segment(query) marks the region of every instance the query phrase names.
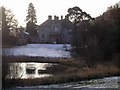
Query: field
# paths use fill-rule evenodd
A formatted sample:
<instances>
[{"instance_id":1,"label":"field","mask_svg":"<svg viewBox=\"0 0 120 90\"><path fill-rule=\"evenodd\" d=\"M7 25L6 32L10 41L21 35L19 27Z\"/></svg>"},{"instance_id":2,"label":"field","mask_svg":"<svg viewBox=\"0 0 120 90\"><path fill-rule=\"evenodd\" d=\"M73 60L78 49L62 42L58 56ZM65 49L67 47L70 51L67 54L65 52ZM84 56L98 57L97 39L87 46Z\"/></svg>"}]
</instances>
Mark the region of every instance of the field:
<instances>
[{"instance_id":1,"label":"field","mask_svg":"<svg viewBox=\"0 0 120 90\"><path fill-rule=\"evenodd\" d=\"M11 55L16 56L33 56L48 57L54 58L63 57L70 57L70 55L69 51L65 51L70 49L70 45L68 44L67 43L65 48L64 45L65 44L28 44L23 46L19 46L8 48L3 48L2 51L2 55L9 56L13 56Z\"/></svg>"}]
</instances>

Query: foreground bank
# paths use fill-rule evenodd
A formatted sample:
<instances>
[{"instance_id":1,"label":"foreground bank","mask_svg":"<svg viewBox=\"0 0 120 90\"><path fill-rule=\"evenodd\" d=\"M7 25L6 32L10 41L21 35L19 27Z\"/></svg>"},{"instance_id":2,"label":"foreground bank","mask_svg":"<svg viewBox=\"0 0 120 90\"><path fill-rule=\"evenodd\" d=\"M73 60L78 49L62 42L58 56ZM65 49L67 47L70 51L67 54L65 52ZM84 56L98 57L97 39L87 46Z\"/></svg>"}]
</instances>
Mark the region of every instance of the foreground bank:
<instances>
[{"instance_id":1,"label":"foreground bank","mask_svg":"<svg viewBox=\"0 0 120 90\"><path fill-rule=\"evenodd\" d=\"M49 63L53 64L49 67L43 72L40 73L50 74L50 76L41 78L37 77L38 78L28 78L24 79L18 78L7 78L3 77L3 86L4 88L15 87L24 86L22 87L31 86L48 85L55 84L66 83L79 81L88 80L94 79L101 78L109 76L120 76L120 68L118 68L115 64L110 62L100 63L97 64L96 67L88 67L84 61L79 58L50 58L36 57L14 56L3 56L3 74L5 74L4 71L7 72L7 70L9 67L7 69L6 65L8 65L10 63L24 63L28 62L41 63ZM10 74L9 70L8 71Z\"/></svg>"},{"instance_id":2,"label":"foreground bank","mask_svg":"<svg viewBox=\"0 0 120 90\"><path fill-rule=\"evenodd\" d=\"M57 90L55 89L60 90L119 90L120 86L119 88L119 81L120 77L116 76L117 77L108 77L100 79L95 79L80 81L68 83L58 84L45 85L31 86L24 86L26 87L18 86L13 88L7 89L5 90L19 90L17 89L22 90Z\"/></svg>"}]
</instances>

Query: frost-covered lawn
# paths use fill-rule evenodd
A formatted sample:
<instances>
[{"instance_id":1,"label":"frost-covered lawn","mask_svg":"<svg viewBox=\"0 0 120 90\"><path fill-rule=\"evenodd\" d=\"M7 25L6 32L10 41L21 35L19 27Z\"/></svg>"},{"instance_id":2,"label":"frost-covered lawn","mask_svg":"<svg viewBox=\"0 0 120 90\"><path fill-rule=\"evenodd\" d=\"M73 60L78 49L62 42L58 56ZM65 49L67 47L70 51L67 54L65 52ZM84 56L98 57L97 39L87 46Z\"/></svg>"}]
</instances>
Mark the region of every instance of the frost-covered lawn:
<instances>
[{"instance_id":1,"label":"frost-covered lawn","mask_svg":"<svg viewBox=\"0 0 120 90\"><path fill-rule=\"evenodd\" d=\"M111 77L100 79L89 80L85 81L81 81L69 83L59 84L46 85L34 86L19 87L17 87L9 89L5 89L8 90L57 90L55 89L62 90L60 89L66 90L70 90L68 89L72 90L70 89L75 90L80 90L78 89L83 90L102 90L100 89L105 90L119 90L119 85L118 83L120 78L119 76L117 77Z\"/></svg>"},{"instance_id":2,"label":"frost-covered lawn","mask_svg":"<svg viewBox=\"0 0 120 90\"><path fill-rule=\"evenodd\" d=\"M53 58L56 57L70 57L70 55L69 51L65 51L64 45L62 44L30 44L22 46L18 46L11 48L3 48L2 54L8 56L12 55L15 56L21 56L19 55L26 56L34 56L49 57ZM68 43L67 45L66 43L67 49L70 49L70 45Z\"/></svg>"}]
</instances>

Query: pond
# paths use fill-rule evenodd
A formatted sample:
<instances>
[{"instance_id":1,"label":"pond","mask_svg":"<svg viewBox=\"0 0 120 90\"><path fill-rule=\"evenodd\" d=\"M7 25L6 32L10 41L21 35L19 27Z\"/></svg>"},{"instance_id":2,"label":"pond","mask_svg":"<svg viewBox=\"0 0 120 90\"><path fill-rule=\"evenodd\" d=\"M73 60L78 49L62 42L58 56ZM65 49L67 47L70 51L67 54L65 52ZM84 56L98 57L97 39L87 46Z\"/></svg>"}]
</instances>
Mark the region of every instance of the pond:
<instances>
[{"instance_id":1,"label":"pond","mask_svg":"<svg viewBox=\"0 0 120 90\"><path fill-rule=\"evenodd\" d=\"M44 77L51 76L51 74L47 74L46 72L46 68L50 67L50 66L54 64L48 63L38 63L30 62L28 63L9 63L9 73L6 78L12 78L10 79L15 78L28 79L28 78L32 79L30 78L40 78Z\"/></svg>"},{"instance_id":2,"label":"pond","mask_svg":"<svg viewBox=\"0 0 120 90\"><path fill-rule=\"evenodd\" d=\"M107 77L100 79L94 79L82 81L78 81L69 83L57 84L45 85L29 86L20 87L20 85L18 88L18 86L11 89L5 89L8 90L27 90L25 89L30 90L44 90L42 89L47 90L49 87L49 90L56 89L67 88L64 90L68 89L69 90L69 88L76 89L89 90L86 88L118 88L120 87L119 83L120 85L120 76L115 76L113 77ZM9 64L10 72L7 77L8 78L16 78L27 79L38 78L42 78L51 76L55 76L51 74L47 71L47 68L49 68L53 66L53 65L58 66L58 64L48 63L36 63L32 62L30 63L11 63Z\"/></svg>"}]
</instances>

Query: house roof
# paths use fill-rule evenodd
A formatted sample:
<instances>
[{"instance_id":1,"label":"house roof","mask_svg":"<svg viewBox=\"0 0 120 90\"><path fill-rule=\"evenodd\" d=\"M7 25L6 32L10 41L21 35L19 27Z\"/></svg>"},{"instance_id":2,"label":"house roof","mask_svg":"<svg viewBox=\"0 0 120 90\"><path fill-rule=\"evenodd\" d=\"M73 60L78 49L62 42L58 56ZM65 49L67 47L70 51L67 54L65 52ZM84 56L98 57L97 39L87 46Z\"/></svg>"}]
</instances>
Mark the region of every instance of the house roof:
<instances>
[{"instance_id":1,"label":"house roof","mask_svg":"<svg viewBox=\"0 0 120 90\"><path fill-rule=\"evenodd\" d=\"M60 19L62 20L57 19L51 20L53 19L49 19L47 20L40 25L38 25L38 28L43 27L50 27L50 28L55 25L58 24L56 25L60 25L60 27L65 28L69 30L72 26L72 23L66 19Z\"/></svg>"},{"instance_id":2,"label":"house roof","mask_svg":"<svg viewBox=\"0 0 120 90\"><path fill-rule=\"evenodd\" d=\"M61 23L61 20L47 20L40 25L37 27L51 27L49 26L53 25L57 23Z\"/></svg>"}]
</instances>

